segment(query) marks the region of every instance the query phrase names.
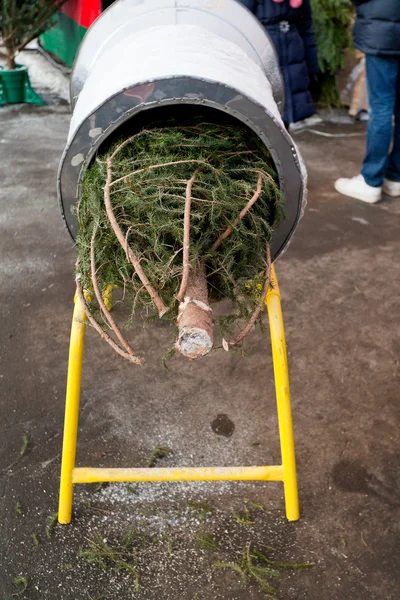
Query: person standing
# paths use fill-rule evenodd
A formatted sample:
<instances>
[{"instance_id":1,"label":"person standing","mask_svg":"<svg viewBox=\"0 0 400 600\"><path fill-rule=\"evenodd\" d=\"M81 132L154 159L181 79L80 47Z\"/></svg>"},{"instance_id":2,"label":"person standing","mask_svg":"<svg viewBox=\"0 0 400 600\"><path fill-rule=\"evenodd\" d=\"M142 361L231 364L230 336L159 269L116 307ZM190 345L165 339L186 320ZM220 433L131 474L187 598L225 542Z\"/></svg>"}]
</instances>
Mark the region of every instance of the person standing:
<instances>
[{"instance_id":1,"label":"person standing","mask_svg":"<svg viewBox=\"0 0 400 600\"><path fill-rule=\"evenodd\" d=\"M285 100L284 121L286 126L312 116L315 112L312 98L309 88L311 76L319 71L317 51L311 13L310 0L238 0L244 5L256 16L264 26L276 49L285 86Z\"/></svg>"},{"instance_id":2,"label":"person standing","mask_svg":"<svg viewBox=\"0 0 400 600\"><path fill-rule=\"evenodd\" d=\"M361 173L351 178L340 178L335 183L335 189L341 194L373 204L381 200L382 192L394 197L400 196L400 0L353 0L357 10L357 16L353 32L354 44L357 48L366 54L366 72L370 114L368 125L366 153Z\"/></svg>"}]
</instances>

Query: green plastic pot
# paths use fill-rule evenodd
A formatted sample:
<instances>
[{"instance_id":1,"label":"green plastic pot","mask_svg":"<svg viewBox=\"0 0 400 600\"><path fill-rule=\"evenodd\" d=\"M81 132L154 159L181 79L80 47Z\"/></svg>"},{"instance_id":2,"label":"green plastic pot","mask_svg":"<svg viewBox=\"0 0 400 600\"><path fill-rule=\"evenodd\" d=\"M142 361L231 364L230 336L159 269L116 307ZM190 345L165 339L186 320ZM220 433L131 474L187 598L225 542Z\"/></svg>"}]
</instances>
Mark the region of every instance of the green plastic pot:
<instances>
[{"instance_id":1,"label":"green plastic pot","mask_svg":"<svg viewBox=\"0 0 400 600\"><path fill-rule=\"evenodd\" d=\"M2 70L1 76L3 83L5 93L8 103L22 103L24 100L24 87L25 81L27 74L27 68L19 65L16 69L10 70Z\"/></svg>"},{"instance_id":2,"label":"green plastic pot","mask_svg":"<svg viewBox=\"0 0 400 600\"><path fill-rule=\"evenodd\" d=\"M40 105L44 104L43 100L35 93L31 86L27 67L17 64L15 69L2 69L0 66L0 105L3 104L28 103Z\"/></svg>"}]
</instances>

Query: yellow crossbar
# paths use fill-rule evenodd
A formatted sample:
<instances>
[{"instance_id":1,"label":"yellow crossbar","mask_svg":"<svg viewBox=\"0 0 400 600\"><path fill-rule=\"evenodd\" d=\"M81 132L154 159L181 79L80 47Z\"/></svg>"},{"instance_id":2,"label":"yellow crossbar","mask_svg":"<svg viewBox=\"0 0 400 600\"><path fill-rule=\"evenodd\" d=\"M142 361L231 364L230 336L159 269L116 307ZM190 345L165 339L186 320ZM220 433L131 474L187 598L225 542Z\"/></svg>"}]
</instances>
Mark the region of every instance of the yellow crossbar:
<instances>
[{"instance_id":1,"label":"yellow crossbar","mask_svg":"<svg viewBox=\"0 0 400 600\"><path fill-rule=\"evenodd\" d=\"M270 327L282 462L282 466L214 467L170 468L81 468L75 467L83 354L86 317L79 298L75 298L75 306L71 331L66 400L58 519L61 524L69 524L72 516L73 484L98 482L191 481L243 480L282 481L284 485L286 512L287 520L294 521L299 518L298 494L289 383L287 359L280 293L274 268L272 266L271 285L266 300ZM106 301L111 303L111 287L105 290Z\"/></svg>"},{"instance_id":2,"label":"yellow crossbar","mask_svg":"<svg viewBox=\"0 0 400 600\"><path fill-rule=\"evenodd\" d=\"M249 467L204 467L180 468L74 468L72 475L72 483L119 482L181 481L207 481L230 480L250 480L283 481L284 477L283 466L251 466Z\"/></svg>"}]
</instances>

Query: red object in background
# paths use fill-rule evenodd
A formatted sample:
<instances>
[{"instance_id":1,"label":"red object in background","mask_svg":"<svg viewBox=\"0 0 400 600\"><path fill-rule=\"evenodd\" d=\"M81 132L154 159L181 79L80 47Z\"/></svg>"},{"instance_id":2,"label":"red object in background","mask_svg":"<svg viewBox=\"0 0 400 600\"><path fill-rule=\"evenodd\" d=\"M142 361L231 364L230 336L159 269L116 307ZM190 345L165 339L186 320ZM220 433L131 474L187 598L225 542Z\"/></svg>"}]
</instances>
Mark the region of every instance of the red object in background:
<instances>
[{"instance_id":1,"label":"red object in background","mask_svg":"<svg viewBox=\"0 0 400 600\"><path fill-rule=\"evenodd\" d=\"M69 0L61 7L61 12L72 19L83 27L87 29L101 13L102 9L102 4L101 0Z\"/></svg>"},{"instance_id":2,"label":"red object in background","mask_svg":"<svg viewBox=\"0 0 400 600\"><path fill-rule=\"evenodd\" d=\"M55 17L54 22L54 26L43 34L40 38L40 42L44 50L49 52L56 57L67 66L72 67L78 49L87 30L103 11L113 3L113 0L67 0Z\"/></svg>"}]
</instances>

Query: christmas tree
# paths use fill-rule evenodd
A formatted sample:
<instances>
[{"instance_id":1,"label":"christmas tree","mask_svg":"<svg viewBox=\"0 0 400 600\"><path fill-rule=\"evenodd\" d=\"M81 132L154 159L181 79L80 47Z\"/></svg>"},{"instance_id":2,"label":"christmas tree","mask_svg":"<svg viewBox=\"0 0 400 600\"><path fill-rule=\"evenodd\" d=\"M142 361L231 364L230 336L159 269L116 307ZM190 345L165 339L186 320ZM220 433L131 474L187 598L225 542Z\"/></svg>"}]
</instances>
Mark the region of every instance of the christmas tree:
<instances>
[{"instance_id":1,"label":"christmas tree","mask_svg":"<svg viewBox=\"0 0 400 600\"><path fill-rule=\"evenodd\" d=\"M317 78L320 85L320 103L329 106L340 106L339 96L336 85L336 75L344 67L344 51L351 43L351 26L354 9L351 0L311 0L316 38L318 49L319 63L321 72Z\"/></svg>"},{"instance_id":2,"label":"christmas tree","mask_svg":"<svg viewBox=\"0 0 400 600\"><path fill-rule=\"evenodd\" d=\"M7 69L11 70L16 68L15 57L26 45L41 34L52 25L52 18L66 0L0 0L0 30L1 34L0 45L0 56L6 58Z\"/></svg>"},{"instance_id":3,"label":"christmas tree","mask_svg":"<svg viewBox=\"0 0 400 600\"><path fill-rule=\"evenodd\" d=\"M102 298L102 291L109 285L117 288L130 313L123 330L146 315L152 319L154 314L177 323L177 339L174 349L191 359L207 354L213 346L213 313L209 302L229 298L234 311L218 320L225 350L240 344L260 317L270 279L271 257L269 245L273 229L284 217L277 175L271 156L255 134L242 125L222 118L213 123L200 115L185 122L170 122L140 131L130 138L120 140L107 151L99 155L86 172L77 206L79 233L77 240L77 289L90 323L113 349L133 363L142 364L143 360L134 353Z\"/></svg>"}]
</instances>

